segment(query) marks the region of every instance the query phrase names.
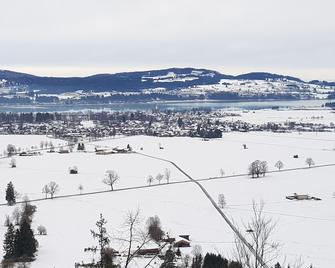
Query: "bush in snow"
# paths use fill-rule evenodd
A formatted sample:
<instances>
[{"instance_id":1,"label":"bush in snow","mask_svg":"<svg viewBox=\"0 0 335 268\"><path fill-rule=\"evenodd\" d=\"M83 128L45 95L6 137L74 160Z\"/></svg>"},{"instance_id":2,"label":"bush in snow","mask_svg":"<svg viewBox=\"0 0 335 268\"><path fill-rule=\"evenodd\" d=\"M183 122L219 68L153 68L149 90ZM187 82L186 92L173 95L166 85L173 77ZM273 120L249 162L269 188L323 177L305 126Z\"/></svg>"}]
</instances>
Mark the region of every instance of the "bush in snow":
<instances>
[{"instance_id":1,"label":"bush in snow","mask_svg":"<svg viewBox=\"0 0 335 268\"><path fill-rule=\"evenodd\" d=\"M41 225L37 227L37 231L39 235L47 235L47 229L43 226Z\"/></svg>"},{"instance_id":2,"label":"bush in snow","mask_svg":"<svg viewBox=\"0 0 335 268\"><path fill-rule=\"evenodd\" d=\"M11 168L15 168L16 166L16 159L15 158L11 158L10 162L10 166Z\"/></svg>"}]
</instances>

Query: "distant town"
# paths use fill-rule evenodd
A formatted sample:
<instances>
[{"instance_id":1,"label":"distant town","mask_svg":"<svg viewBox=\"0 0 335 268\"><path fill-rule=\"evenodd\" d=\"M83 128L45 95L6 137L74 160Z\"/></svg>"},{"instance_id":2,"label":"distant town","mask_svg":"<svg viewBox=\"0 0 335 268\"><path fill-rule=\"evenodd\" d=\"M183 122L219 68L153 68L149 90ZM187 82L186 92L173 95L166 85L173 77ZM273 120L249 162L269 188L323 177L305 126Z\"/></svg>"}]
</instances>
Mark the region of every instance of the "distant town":
<instances>
[{"instance_id":1,"label":"distant town","mask_svg":"<svg viewBox=\"0 0 335 268\"><path fill-rule=\"evenodd\" d=\"M199 137L204 139L221 138L224 132L238 132L261 131L284 132L296 131L307 132L330 132L334 131L335 127L334 123L287 121L282 123L278 122L269 122L260 124L245 122L242 118L240 113L230 112L222 110L215 111L194 109L186 111L160 111L156 110L148 111L103 112L105 111L95 112L51 113L0 113L0 134L21 135L46 135L71 141L76 141L89 138L100 138L109 136L124 135L128 136L137 135L143 135L165 137L174 137L178 136L195 137ZM255 111L245 111L245 113L252 113Z\"/></svg>"}]
</instances>

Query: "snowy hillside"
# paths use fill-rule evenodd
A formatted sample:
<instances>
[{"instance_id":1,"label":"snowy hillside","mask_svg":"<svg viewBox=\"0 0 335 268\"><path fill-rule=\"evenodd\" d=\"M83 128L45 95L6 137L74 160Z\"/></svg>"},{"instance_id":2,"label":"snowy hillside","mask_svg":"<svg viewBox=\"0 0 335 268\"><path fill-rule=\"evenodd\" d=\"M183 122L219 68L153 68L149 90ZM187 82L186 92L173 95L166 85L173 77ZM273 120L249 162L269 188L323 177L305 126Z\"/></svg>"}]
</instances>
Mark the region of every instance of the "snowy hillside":
<instances>
[{"instance_id":1,"label":"snowy hillside","mask_svg":"<svg viewBox=\"0 0 335 268\"><path fill-rule=\"evenodd\" d=\"M206 85L198 86L194 89L193 87L192 91L211 92L224 92L237 93L240 97L250 98L258 96L267 96L270 98L278 98L281 96L290 96L303 99L313 98L318 99L323 99L327 98L330 93L334 90L332 87L328 86L327 87L320 85L309 84L302 81L276 79L264 80L246 80L226 79L222 79L219 84L215 85Z\"/></svg>"},{"instance_id":2,"label":"snowy hillside","mask_svg":"<svg viewBox=\"0 0 335 268\"><path fill-rule=\"evenodd\" d=\"M86 145L88 152L75 152L67 154L45 153L39 156L25 157L16 156L17 168L9 168L9 159L0 160L1 183L0 189L4 189L10 180L21 195L26 195L31 199L45 197L41 190L42 186L52 180L58 183L60 187L59 195L79 193L78 185L83 184L83 193L109 189L101 182L107 169L113 169L119 173L121 179L115 186L118 191L41 201L35 203L37 210L33 223L35 230L40 223L48 229L48 236L37 236L40 246L37 258L31 267L37 268L54 267L70 268L77 262L90 259L91 255L82 250L93 243L89 230L93 228L101 212L108 221L107 229L116 237L126 211L140 209L144 219L157 214L161 218L164 229L173 235L190 234L191 245L201 245L204 251L219 252L228 257L232 257L234 236L232 231L215 210L197 186L191 182L178 170L166 162L135 154L96 155L93 151L95 146L110 147L131 145L135 151L172 160L195 179L202 179L221 176L220 168L224 170L226 178L201 182L215 200L220 193L225 194L227 206L223 211L241 228L242 233L248 238L242 227L242 222L247 222L250 217L252 201L264 200L266 215L276 221L275 239L282 244L280 259L286 258L286 263L292 263L301 256L306 265L312 263L317 267L329 268L333 267L334 232L333 228L335 219L333 194L335 187L332 174L335 170L335 166L310 168L272 173L258 179L251 179L245 175L249 163L256 159L267 160L270 170L275 170L274 165L278 159L282 160L286 168L297 168L306 167L305 161L306 157L312 157L317 165L335 164L335 139L333 133L291 133L279 134L263 133L227 133L223 138L209 141L193 138L162 138L139 136L107 140ZM38 144L45 137L7 136L0 136L0 142L4 149L9 141L23 148ZM147 185L147 176L163 172L167 168L171 170L170 185L164 181L161 185L131 190L120 190L127 187ZM318 196L322 201L290 201L284 197L296 193ZM0 218L4 220L6 215L10 215L15 207L0 206ZM74 165L78 166L79 174L73 175L68 174L68 168ZM144 259L136 259L131 267L143 267ZM122 245L112 238L112 246L118 250L122 250ZM2 238L6 228L1 224L0 234ZM187 249L181 252L188 253L192 250ZM243 149L242 144L246 144L248 149ZM298 160L292 157L298 155ZM186 183L173 184L182 181Z\"/></svg>"},{"instance_id":3,"label":"snowy hillside","mask_svg":"<svg viewBox=\"0 0 335 268\"><path fill-rule=\"evenodd\" d=\"M260 73L256 72L234 76L223 74L213 70L189 68L170 68L161 70L108 74L100 74L84 77L42 77L9 71L0 71L0 81L7 81L0 88L0 103L22 104L55 103L101 103L153 101L162 100L176 101L189 100L245 100L284 99L288 100L311 99L325 99L329 97L333 98L335 87L334 83L316 81L306 82L298 78L270 73Z\"/></svg>"}]
</instances>

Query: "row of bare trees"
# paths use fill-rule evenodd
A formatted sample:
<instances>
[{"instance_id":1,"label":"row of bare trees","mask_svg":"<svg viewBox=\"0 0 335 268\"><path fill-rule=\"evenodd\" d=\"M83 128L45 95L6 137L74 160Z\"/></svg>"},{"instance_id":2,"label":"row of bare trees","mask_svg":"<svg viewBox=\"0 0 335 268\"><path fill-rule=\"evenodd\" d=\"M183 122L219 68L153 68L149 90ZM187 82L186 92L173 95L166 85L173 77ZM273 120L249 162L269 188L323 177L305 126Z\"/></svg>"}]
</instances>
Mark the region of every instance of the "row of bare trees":
<instances>
[{"instance_id":1,"label":"row of bare trees","mask_svg":"<svg viewBox=\"0 0 335 268\"><path fill-rule=\"evenodd\" d=\"M249 165L248 172L252 177L253 178L257 177L257 178L261 176L261 175L265 176L265 175L268 170L268 166L267 161L255 160ZM280 171L284 168L284 163L280 160L278 160L275 164L274 166ZM311 157L307 157L309 158L306 158L305 163L309 166L307 167L311 167L316 164L315 163L314 161ZM225 175L221 173L221 176Z\"/></svg>"},{"instance_id":2,"label":"row of bare trees","mask_svg":"<svg viewBox=\"0 0 335 268\"><path fill-rule=\"evenodd\" d=\"M265 175L268 170L268 166L267 161L255 160L249 166L249 175L253 176L251 177L253 178L257 177L258 179L261 175L265 176Z\"/></svg>"},{"instance_id":3,"label":"row of bare trees","mask_svg":"<svg viewBox=\"0 0 335 268\"><path fill-rule=\"evenodd\" d=\"M147 178L147 182L149 186L153 184L156 180L158 183L159 184L161 184L162 181L165 180L167 184L168 183L170 182L171 174L171 173L170 169L166 168L164 171L164 174L158 173L155 177L151 175L150 174Z\"/></svg>"}]
</instances>

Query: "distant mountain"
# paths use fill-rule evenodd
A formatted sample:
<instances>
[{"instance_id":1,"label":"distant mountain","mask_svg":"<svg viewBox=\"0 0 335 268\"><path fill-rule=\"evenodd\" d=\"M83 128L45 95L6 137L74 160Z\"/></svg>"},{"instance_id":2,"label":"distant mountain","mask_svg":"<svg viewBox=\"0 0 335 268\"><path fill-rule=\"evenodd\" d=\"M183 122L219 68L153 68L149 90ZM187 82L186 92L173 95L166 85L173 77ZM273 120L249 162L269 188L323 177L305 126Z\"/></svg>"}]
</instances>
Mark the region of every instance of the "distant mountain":
<instances>
[{"instance_id":1,"label":"distant mountain","mask_svg":"<svg viewBox=\"0 0 335 268\"><path fill-rule=\"evenodd\" d=\"M0 71L0 79L4 79L12 83L16 83L27 86L31 89L36 89L50 93L50 92L57 93L80 90L91 91L110 91L129 92L133 91L135 92L144 89L163 87L167 89L176 89L199 85L217 84L222 79L229 79L233 76L223 75L218 72L204 69L184 68L169 68L171 69L145 71L139 72L133 72L110 74L101 74L85 77L71 77L67 78L61 77L43 77L27 74L8 71Z\"/></svg>"},{"instance_id":2,"label":"distant mountain","mask_svg":"<svg viewBox=\"0 0 335 268\"><path fill-rule=\"evenodd\" d=\"M186 88L203 85L214 85L219 83L221 79L236 80L287 80L304 83L301 79L294 77L262 72L254 72L235 76L223 74L213 70L189 68L172 68L168 69L143 71L137 72L129 72L110 74L100 74L84 77L45 77L22 73L14 72L6 70L0 70L0 82L4 79L10 85L17 85L24 86L31 90L39 90L43 93L56 93L71 92L79 90L100 92L103 91L130 92L138 92L144 89L163 88L170 90L176 90L182 88ZM335 83L323 81L313 80L310 84L329 86L335 86Z\"/></svg>"},{"instance_id":3,"label":"distant mountain","mask_svg":"<svg viewBox=\"0 0 335 268\"><path fill-rule=\"evenodd\" d=\"M320 81L318 80L313 80L308 83L316 85L325 86L333 87L335 86L335 82Z\"/></svg>"},{"instance_id":4,"label":"distant mountain","mask_svg":"<svg viewBox=\"0 0 335 268\"><path fill-rule=\"evenodd\" d=\"M300 79L295 77L287 76L276 74L269 73L263 72L250 72L252 73L243 74L235 76L235 79L246 80L284 80L282 79L289 80L299 82L305 82Z\"/></svg>"}]
</instances>

